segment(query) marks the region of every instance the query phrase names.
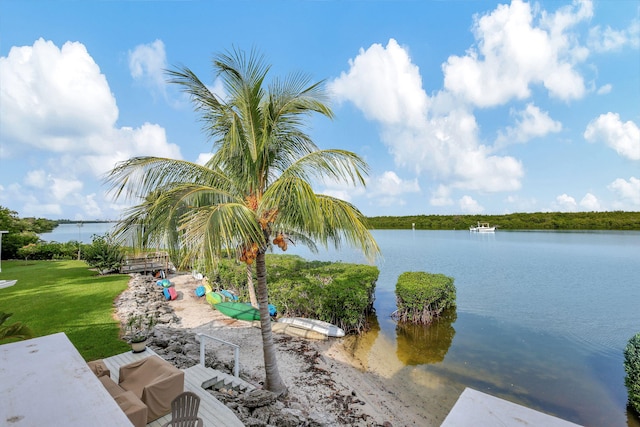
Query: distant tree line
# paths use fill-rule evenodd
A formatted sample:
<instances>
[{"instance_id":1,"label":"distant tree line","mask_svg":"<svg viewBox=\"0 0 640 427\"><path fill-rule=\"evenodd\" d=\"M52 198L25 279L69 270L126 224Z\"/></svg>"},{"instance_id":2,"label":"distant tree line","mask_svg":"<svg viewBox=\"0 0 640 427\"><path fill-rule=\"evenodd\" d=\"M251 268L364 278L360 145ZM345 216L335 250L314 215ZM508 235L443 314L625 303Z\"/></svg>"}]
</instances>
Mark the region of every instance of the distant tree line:
<instances>
[{"instance_id":1,"label":"distant tree line","mask_svg":"<svg viewBox=\"0 0 640 427\"><path fill-rule=\"evenodd\" d=\"M381 216L368 218L369 227L375 229L411 229L413 223L418 230L442 230L467 229L478 222L487 222L504 230L640 230L640 212L613 211L609 212L586 212L564 213L557 212L519 213L504 215L426 215L404 216ZM2 259L28 258L33 259L67 258L77 251L79 242L66 242L59 248L52 243L47 247L45 243L40 241L38 234L50 232L60 224L72 222L68 220L53 220L31 217L19 218L17 213L0 205L0 231L9 231L2 238ZM85 223L101 221L82 221ZM18 252L23 247L23 253Z\"/></svg>"},{"instance_id":2,"label":"distant tree line","mask_svg":"<svg viewBox=\"0 0 640 427\"><path fill-rule=\"evenodd\" d=\"M467 229L471 226L475 226L479 222L486 222L505 230L640 230L640 212L613 211L609 212L578 212L570 213L550 212L528 213L516 213L504 215L426 215L404 216L388 216L368 217L369 228L378 229L411 229L413 225L417 230L450 230Z\"/></svg>"},{"instance_id":3,"label":"distant tree line","mask_svg":"<svg viewBox=\"0 0 640 427\"><path fill-rule=\"evenodd\" d=\"M56 225L65 224L74 224L81 223L86 224L99 223L103 223L114 222L116 221L106 220L78 220L62 219L58 219L60 220L55 220Z\"/></svg>"}]
</instances>

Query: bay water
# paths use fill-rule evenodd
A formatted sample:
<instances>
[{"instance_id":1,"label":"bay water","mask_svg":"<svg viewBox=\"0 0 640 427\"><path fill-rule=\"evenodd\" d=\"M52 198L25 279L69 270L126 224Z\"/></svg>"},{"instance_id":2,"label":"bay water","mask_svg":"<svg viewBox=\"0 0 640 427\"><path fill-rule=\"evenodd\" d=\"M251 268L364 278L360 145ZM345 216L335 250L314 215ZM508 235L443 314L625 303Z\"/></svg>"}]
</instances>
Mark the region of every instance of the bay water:
<instances>
[{"instance_id":1,"label":"bay water","mask_svg":"<svg viewBox=\"0 0 640 427\"><path fill-rule=\"evenodd\" d=\"M624 384L623 351L629 339L640 331L640 232L547 232L543 231L476 233L465 231L374 230L373 234L382 251L382 258L376 262L381 271L376 290L376 318L370 336L361 338L363 350L357 351L365 366L420 393L421 387L463 390L470 387L585 426L640 426L640 420L627 409L627 393ZM394 292L398 276L405 271L422 271L444 274L453 278L457 291L457 309L430 327L400 327L390 317L396 307ZM306 248L288 250L309 259L351 262L366 262L361 254L352 250L325 250L313 255Z\"/></svg>"},{"instance_id":2,"label":"bay water","mask_svg":"<svg viewBox=\"0 0 640 427\"><path fill-rule=\"evenodd\" d=\"M43 233L38 236L42 239L49 242L54 241L60 243L65 243L71 241L78 241L82 243L88 244L92 243L92 237L95 235L102 236L109 232L114 227L115 223L106 222L90 223L86 223L67 223L58 225L55 229L47 233Z\"/></svg>"},{"instance_id":3,"label":"bay water","mask_svg":"<svg viewBox=\"0 0 640 427\"><path fill-rule=\"evenodd\" d=\"M627 409L627 393L624 384L623 351L629 339L640 331L640 232L594 232L498 231L494 233L472 233L468 231L374 230L373 234L383 254L376 262L381 274L376 287L375 316L371 319L372 329L354 342L354 354L368 368L419 393L426 387L440 387L460 393L469 387L587 426L640 426L640 420ZM405 271L422 271L444 274L453 278L457 291L457 308L429 327L398 326L390 317L396 307L394 291L398 276ZM103 234L114 224L63 224L41 238L54 241L80 240L90 244L90 234ZM290 245L287 253L318 260L367 263L360 252L347 248L311 253L307 248Z\"/></svg>"}]
</instances>

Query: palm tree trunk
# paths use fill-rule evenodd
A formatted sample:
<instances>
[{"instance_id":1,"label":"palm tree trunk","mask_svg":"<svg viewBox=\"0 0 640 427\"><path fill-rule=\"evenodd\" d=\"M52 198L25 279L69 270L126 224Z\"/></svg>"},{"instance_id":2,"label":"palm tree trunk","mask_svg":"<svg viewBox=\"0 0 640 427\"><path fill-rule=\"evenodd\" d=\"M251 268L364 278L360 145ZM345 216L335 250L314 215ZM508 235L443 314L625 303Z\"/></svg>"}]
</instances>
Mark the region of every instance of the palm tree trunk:
<instances>
[{"instance_id":1,"label":"palm tree trunk","mask_svg":"<svg viewBox=\"0 0 640 427\"><path fill-rule=\"evenodd\" d=\"M250 265L247 265L247 284L249 295L251 305L255 308L259 308L259 307L255 291L253 280L252 270Z\"/></svg>"},{"instance_id":2,"label":"palm tree trunk","mask_svg":"<svg viewBox=\"0 0 640 427\"><path fill-rule=\"evenodd\" d=\"M256 261L257 278L258 284L257 291L259 304L261 328L266 379L265 384L266 389L279 395L286 395L287 389L280 375L277 364L276 351L272 333L268 304L268 297L265 254L261 251L257 254Z\"/></svg>"}]
</instances>

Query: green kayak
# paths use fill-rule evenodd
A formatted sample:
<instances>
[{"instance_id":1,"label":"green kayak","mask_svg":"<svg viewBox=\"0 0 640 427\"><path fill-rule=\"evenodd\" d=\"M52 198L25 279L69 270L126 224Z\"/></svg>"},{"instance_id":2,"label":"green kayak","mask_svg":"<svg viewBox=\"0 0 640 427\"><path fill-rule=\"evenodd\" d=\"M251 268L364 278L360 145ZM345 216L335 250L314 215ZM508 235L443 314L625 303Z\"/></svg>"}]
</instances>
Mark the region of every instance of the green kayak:
<instances>
[{"instance_id":1,"label":"green kayak","mask_svg":"<svg viewBox=\"0 0 640 427\"><path fill-rule=\"evenodd\" d=\"M260 314L258 310L251 306L244 303L234 302L223 302L215 305L215 308L227 316L236 319L249 321L260 320Z\"/></svg>"}]
</instances>

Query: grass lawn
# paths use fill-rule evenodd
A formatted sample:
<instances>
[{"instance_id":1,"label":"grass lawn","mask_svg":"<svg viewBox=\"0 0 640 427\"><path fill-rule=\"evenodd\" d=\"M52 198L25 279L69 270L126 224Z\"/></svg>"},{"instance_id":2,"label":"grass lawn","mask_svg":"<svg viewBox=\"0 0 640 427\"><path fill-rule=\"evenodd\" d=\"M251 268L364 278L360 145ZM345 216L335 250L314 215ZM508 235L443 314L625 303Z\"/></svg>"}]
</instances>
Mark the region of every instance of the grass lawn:
<instances>
[{"instance_id":1,"label":"grass lawn","mask_svg":"<svg viewBox=\"0 0 640 427\"><path fill-rule=\"evenodd\" d=\"M119 323L113 318L114 308L113 303L116 297L128 287L129 275L114 275L100 276L95 272L90 270L84 261L3 261L0 280L17 280L16 285L6 288L0 289L0 312L14 313L4 324L22 322L31 328L35 336L42 336L60 332L64 332L83 357L88 361L111 356L129 350L130 346L124 341L119 339Z\"/></svg>"}]
</instances>

